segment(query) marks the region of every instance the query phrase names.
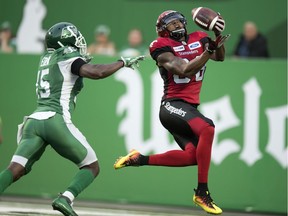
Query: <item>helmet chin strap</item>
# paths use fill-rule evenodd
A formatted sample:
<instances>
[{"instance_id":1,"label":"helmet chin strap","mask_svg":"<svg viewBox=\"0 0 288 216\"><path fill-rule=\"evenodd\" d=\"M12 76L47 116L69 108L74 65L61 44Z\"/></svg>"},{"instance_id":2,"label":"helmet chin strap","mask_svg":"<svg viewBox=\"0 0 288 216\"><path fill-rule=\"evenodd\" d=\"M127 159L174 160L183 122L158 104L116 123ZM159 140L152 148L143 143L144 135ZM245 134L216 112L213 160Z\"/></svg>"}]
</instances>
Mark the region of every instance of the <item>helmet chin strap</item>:
<instances>
[{"instance_id":1,"label":"helmet chin strap","mask_svg":"<svg viewBox=\"0 0 288 216\"><path fill-rule=\"evenodd\" d=\"M186 31L183 27L182 29L178 29L170 32L170 37L171 37L176 40L180 40L181 38L185 36L186 32Z\"/></svg>"}]
</instances>

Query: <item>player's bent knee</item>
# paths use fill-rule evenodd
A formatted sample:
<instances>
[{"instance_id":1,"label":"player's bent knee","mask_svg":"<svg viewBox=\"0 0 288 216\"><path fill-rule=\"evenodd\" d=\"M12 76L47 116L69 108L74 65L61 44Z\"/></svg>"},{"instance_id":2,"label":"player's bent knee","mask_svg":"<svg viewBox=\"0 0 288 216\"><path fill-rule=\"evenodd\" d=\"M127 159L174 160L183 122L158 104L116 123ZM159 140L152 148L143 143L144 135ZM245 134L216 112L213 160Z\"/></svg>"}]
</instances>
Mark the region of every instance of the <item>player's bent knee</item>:
<instances>
[{"instance_id":1,"label":"player's bent knee","mask_svg":"<svg viewBox=\"0 0 288 216\"><path fill-rule=\"evenodd\" d=\"M185 149L185 151L187 155L187 165L195 165L197 164L196 157L196 151L194 146L192 145L194 144L188 144Z\"/></svg>"},{"instance_id":2,"label":"player's bent knee","mask_svg":"<svg viewBox=\"0 0 288 216\"><path fill-rule=\"evenodd\" d=\"M203 135L206 136L213 137L214 135L215 128L213 126L209 126L205 128L202 132Z\"/></svg>"},{"instance_id":3,"label":"player's bent knee","mask_svg":"<svg viewBox=\"0 0 288 216\"><path fill-rule=\"evenodd\" d=\"M97 161L93 163L93 170L92 171L95 177L99 175L100 171L100 167L98 161Z\"/></svg>"},{"instance_id":4,"label":"player's bent knee","mask_svg":"<svg viewBox=\"0 0 288 216\"><path fill-rule=\"evenodd\" d=\"M92 163L81 168L85 168L91 170L92 174L93 172L94 177L97 177L99 175L100 171L100 167L98 161L96 161Z\"/></svg>"},{"instance_id":5,"label":"player's bent knee","mask_svg":"<svg viewBox=\"0 0 288 216\"><path fill-rule=\"evenodd\" d=\"M212 145L213 143L214 135L214 131L215 131L213 126L209 126L205 128L204 128L201 133L200 136L199 140L200 139L203 141L201 142L208 145Z\"/></svg>"}]
</instances>

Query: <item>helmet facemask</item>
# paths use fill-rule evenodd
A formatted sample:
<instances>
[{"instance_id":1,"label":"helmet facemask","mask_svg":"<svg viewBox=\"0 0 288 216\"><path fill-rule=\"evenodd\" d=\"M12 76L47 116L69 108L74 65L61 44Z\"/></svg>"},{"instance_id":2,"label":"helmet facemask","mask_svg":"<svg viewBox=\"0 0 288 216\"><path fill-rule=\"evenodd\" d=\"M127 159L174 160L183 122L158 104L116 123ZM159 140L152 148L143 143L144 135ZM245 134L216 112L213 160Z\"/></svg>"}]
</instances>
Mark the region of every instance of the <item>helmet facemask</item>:
<instances>
[{"instance_id":1,"label":"helmet facemask","mask_svg":"<svg viewBox=\"0 0 288 216\"><path fill-rule=\"evenodd\" d=\"M78 34L79 32L79 36L76 39L75 46L79 48L81 56L82 55L86 55L87 53L87 45L86 41L84 37L79 30Z\"/></svg>"},{"instance_id":2,"label":"helmet facemask","mask_svg":"<svg viewBox=\"0 0 288 216\"><path fill-rule=\"evenodd\" d=\"M172 31L169 32L171 38L174 38L175 40L179 40L186 35L186 29L184 28L180 29L179 29Z\"/></svg>"}]
</instances>

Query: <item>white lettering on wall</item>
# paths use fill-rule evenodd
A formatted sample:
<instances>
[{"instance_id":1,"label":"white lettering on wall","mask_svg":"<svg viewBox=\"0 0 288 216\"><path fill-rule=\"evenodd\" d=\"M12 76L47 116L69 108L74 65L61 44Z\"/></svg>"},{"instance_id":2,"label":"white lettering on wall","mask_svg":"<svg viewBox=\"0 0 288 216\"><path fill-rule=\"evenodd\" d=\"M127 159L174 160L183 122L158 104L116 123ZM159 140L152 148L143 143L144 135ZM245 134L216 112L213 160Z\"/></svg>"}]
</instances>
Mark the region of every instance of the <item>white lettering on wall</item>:
<instances>
[{"instance_id":1,"label":"white lettering on wall","mask_svg":"<svg viewBox=\"0 0 288 216\"><path fill-rule=\"evenodd\" d=\"M250 166L260 159L261 159L262 155L259 149L259 119L260 101L261 89L256 79L252 78L243 85L244 95L245 95L244 100L244 126L243 130L244 132L244 136L243 149L240 155L240 159L244 161Z\"/></svg>"},{"instance_id":2,"label":"white lettering on wall","mask_svg":"<svg viewBox=\"0 0 288 216\"><path fill-rule=\"evenodd\" d=\"M240 145L234 140L229 138L223 139L219 142L219 135L227 130L237 126L241 123L238 118L234 112L231 104L230 97L226 95L219 99L214 101L203 103L201 106L201 110L203 114L213 120L215 125L215 130L213 146L212 155L212 160L215 164L219 164L229 155L240 151Z\"/></svg>"},{"instance_id":3,"label":"white lettering on wall","mask_svg":"<svg viewBox=\"0 0 288 216\"><path fill-rule=\"evenodd\" d=\"M266 109L266 116L267 114L269 125L268 123L269 138L268 143L266 147L266 152L273 156L276 161L284 168L288 167L287 159L288 161L288 147L286 146L287 140L287 125L288 111L288 107L287 105L275 108L270 108Z\"/></svg>"}]
</instances>

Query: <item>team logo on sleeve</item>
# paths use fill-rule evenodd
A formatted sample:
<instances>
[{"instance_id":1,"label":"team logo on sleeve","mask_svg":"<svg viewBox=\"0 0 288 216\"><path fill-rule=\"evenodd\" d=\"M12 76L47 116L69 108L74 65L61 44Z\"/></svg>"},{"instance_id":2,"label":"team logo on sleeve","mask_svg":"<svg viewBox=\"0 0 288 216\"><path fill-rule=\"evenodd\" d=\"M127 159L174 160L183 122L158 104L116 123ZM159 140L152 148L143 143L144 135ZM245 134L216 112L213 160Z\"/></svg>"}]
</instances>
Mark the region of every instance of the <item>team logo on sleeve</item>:
<instances>
[{"instance_id":1,"label":"team logo on sleeve","mask_svg":"<svg viewBox=\"0 0 288 216\"><path fill-rule=\"evenodd\" d=\"M201 46L200 42L196 41L198 42L194 42L190 44L188 44L189 49L191 50L196 49L200 47L201 47Z\"/></svg>"},{"instance_id":2,"label":"team logo on sleeve","mask_svg":"<svg viewBox=\"0 0 288 216\"><path fill-rule=\"evenodd\" d=\"M179 52L185 50L184 46L182 44L181 46L173 47L173 48L175 52Z\"/></svg>"},{"instance_id":3,"label":"team logo on sleeve","mask_svg":"<svg viewBox=\"0 0 288 216\"><path fill-rule=\"evenodd\" d=\"M48 65L51 57L51 55L43 57L41 61L40 66L44 66Z\"/></svg>"}]
</instances>

